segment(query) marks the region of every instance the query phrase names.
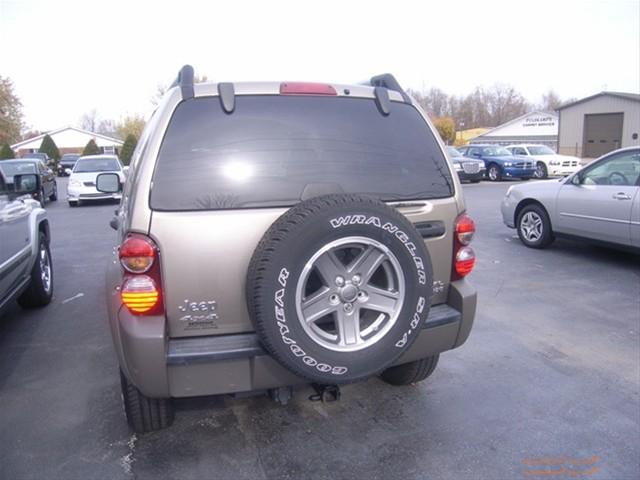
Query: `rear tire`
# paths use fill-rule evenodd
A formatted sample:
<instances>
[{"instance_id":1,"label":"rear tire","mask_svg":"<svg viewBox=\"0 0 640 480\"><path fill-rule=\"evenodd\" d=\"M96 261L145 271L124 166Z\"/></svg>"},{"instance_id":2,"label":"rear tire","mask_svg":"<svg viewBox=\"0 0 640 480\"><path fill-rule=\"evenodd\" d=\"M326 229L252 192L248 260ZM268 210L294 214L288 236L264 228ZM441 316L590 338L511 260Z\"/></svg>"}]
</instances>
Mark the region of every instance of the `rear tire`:
<instances>
[{"instance_id":1,"label":"rear tire","mask_svg":"<svg viewBox=\"0 0 640 480\"><path fill-rule=\"evenodd\" d=\"M39 240L38 253L31 274L31 278L29 286L20 296L17 300L20 306L24 308L36 308L46 306L51 302L53 290L53 271L49 247L45 235L40 231Z\"/></svg>"},{"instance_id":2,"label":"rear tire","mask_svg":"<svg viewBox=\"0 0 640 480\"><path fill-rule=\"evenodd\" d=\"M54 183L54 186L53 191L49 198L51 202L52 201L57 201L57 184Z\"/></svg>"},{"instance_id":3,"label":"rear tire","mask_svg":"<svg viewBox=\"0 0 640 480\"><path fill-rule=\"evenodd\" d=\"M120 369L120 374L122 394L126 417L129 424L136 433L144 433L159 430L167 427L172 424L174 417L173 405L170 398L166 398L156 399L147 397L140 392L126 377Z\"/></svg>"},{"instance_id":4,"label":"rear tire","mask_svg":"<svg viewBox=\"0 0 640 480\"><path fill-rule=\"evenodd\" d=\"M433 373L437 365L439 358L439 354L405 364L391 367L382 372L380 378L387 383L392 385L401 386L413 384L424 380Z\"/></svg>"},{"instance_id":5,"label":"rear tire","mask_svg":"<svg viewBox=\"0 0 640 480\"><path fill-rule=\"evenodd\" d=\"M78 206L79 202L77 201L69 201L68 203L70 207L74 208Z\"/></svg>"}]
</instances>

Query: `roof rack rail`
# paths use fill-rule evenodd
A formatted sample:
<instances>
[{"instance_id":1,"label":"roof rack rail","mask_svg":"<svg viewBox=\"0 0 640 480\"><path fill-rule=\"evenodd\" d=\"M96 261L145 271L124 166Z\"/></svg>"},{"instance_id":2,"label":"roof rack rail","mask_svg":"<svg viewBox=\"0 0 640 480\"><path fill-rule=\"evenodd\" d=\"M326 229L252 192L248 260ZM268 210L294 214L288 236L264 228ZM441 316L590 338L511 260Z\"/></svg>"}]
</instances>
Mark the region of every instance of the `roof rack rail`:
<instances>
[{"instance_id":1,"label":"roof rack rail","mask_svg":"<svg viewBox=\"0 0 640 480\"><path fill-rule=\"evenodd\" d=\"M176 86L180 86L183 100L189 99L194 97L194 68L190 65L184 65L180 70L176 79L171 85L170 88L172 88Z\"/></svg>"},{"instance_id":2,"label":"roof rack rail","mask_svg":"<svg viewBox=\"0 0 640 480\"><path fill-rule=\"evenodd\" d=\"M374 87L384 87L390 90L396 91L400 93L405 103L411 103L411 100L407 93L403 90L399 83L393 75L389 73L377 75L370 79L370 85Z\"/></svg>"}]
</instances>

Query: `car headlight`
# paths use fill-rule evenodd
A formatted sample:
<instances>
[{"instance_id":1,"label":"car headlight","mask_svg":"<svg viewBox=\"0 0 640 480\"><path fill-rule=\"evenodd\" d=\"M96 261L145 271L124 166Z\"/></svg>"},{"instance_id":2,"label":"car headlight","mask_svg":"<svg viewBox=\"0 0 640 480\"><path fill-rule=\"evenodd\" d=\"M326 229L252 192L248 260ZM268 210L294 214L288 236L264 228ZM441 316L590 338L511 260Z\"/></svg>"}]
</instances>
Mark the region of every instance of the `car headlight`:
<instances>
[{"instance_id":1,"label":"car headlight","mask_svg":"<svg viewBox=\"0 0 640 480\"><path fill-rule=\"evenodd\" d=\"M82 182L76 179L73 179L69 181L68 185L71 187L80 187L82 186Z\"/></svg>"},{"instance_id":2,"label":"car headlight","mask_svg":"<svg viewBox=\"0 0 640 480\"><path fill-rule=\"evenodd\" d=\"M508 167L512 166L512 162L504 162L504 166L507 167Z\"/></svg>"},{"instance_id":3,"label":"car headlight","mask_svg":"<svg viewBox=\"0 0 640 480\"><path fill-rule=\"evenodd\" d=\"M457 171L462 171L463 169L462 165L459 163L454 163L454 169Z\"/></svg>"}]
</instances>

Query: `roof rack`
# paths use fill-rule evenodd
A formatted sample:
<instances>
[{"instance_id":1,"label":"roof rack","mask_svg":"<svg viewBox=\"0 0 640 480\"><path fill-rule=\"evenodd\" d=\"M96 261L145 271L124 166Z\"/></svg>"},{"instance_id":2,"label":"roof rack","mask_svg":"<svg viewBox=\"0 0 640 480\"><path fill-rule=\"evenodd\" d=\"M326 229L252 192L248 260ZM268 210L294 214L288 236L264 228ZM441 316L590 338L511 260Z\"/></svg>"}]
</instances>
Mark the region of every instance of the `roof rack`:
<instances>
[{"instance_id":1,"label":"roof rack","mask_svg":"<svg viewBox=\"0 0 640 480\"><path fill-rule=\"evenodd\" d=\"M411 103L411 100L407 93L403 90L399 83L393 75L389 73L385 73L372 77L369 82L371 86L376 87L384 87L390 90L396 91L400 93L405 103Z\"/></svg>"},{"instance_id":2,"label":"roof rack","mask_svg":"<svg viewBox=\"0 0 640 480\"><path fill-rule=\"evenodd\" d=\"M170 88L172 88L176 86L180 86L183 100L189 99L194 97L194 68L190 65L184 65L180 70L176 79L171 85Z\"/></svg>"}]
</instances>

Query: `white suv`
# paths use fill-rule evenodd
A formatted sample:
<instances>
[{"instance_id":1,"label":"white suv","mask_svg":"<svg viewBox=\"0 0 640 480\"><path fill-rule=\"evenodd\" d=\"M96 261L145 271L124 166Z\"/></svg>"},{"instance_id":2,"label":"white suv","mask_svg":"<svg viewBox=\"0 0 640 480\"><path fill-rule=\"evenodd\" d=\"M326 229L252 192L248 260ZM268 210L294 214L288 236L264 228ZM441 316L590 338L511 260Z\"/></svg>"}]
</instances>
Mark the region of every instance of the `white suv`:
<instances>
[{"instance_id":1,"label":"white suv","mask_svg":"<svg viewBox=\"0 0 640 480\"><path fill-rule=\"evenodd\" d=\"M505 147L513 154L528 156L536 161L536 167L535 178L546 178L549 176L564 176L572 174L580 168L580 159L576 157L557 154L550 148L544 145L536 144L518 144Z\"/></svg>"}]
</instances>

